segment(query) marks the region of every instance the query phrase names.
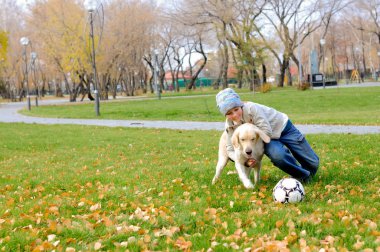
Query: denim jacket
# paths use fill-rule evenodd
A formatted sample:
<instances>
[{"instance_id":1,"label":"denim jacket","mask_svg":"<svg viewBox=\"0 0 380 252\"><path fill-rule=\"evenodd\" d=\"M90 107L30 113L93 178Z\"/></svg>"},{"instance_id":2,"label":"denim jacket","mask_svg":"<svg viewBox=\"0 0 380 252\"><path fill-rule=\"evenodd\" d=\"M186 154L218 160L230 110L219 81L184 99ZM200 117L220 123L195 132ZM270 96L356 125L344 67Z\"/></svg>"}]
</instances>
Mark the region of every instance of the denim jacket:
<instances>
[{"instance_id":1,"label":"denim jacket","mask_svg":"<svg viewBox=\"0 0 380 252\"><path fill-rule=\"evenodd\" d=\"M227 152L229 157L234 161L234 150L231 142L231 138L234 131L238 126L244 123L251 123L255 125L260 129L266 133L271 139L279 139L284 128L288 120L288 116L287 115L272 108L267 106L251 102L245 102L242 108L243 112L242 121L236 125L232 120L226 119L225 128L228 135L227 144Z\"/></svg>"}]
</instances>

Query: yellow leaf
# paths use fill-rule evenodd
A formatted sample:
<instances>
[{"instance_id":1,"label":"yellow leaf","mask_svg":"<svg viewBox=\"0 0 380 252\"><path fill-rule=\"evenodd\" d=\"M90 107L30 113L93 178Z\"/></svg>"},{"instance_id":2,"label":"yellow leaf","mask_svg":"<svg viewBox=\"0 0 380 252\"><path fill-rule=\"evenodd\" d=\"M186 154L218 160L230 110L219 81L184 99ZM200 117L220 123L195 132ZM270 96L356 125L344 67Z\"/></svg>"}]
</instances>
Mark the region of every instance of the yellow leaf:
<instances>
[{"instance_id":1,"label":"yellow leaf","mask_svg":"<svg viewBox=\"0 0 380 252\"><path fill-rule=\"evenodd\" d=\"M295 229L295 225L293 221L291 220L290 219L287 223L287 227L288 226L290 231Z\"/></svg>"},{"instance_id":2,"label":"yellow leaf","mask_svg":"<svg viewBox=\"0 0 380 252\"><path fill-rule=\"evenodd\" d=\"M145 235L144 238L143 237L145 243L150 243L151 241L151 236L147 235Z\"/></svg>"},{"instance_id":3,"label":"yellow leaf","mask_svg":"<svg viewBox=\"0 0 380 252\"><path fill-rule=\"evenodd\" d=\"M182 250L189 250L192 245L192 242L190 241L186 241L182 236L178 238L175 243L175 246Z\"/></svg>"},{"instance_id":4,"label":"yellow leaf","mask_svg":"<svg viewBox=\"0 0 380 252\"><path fill-rule=\"evenodd\" d=\"M13 205L14 205L15 201L13 198L9 198L6 203L7 206L9 207Z\"/></svg>"},{"instance_id":5,"label":"yellow leaf","mask_svg":"<svg viewBox=\"0 0 380 252\"><path fill-rule=\"evenodd\" d=\"M266 197L264 193L260 192L258 193L260 194L258 194L261 199L262 197L262 199Z\"/></svg>"},{"instance_id":6,"label":"yellow leaf","mask_svg":"<svg viewBox=\"0 0 380 252\"><path fill-rule=\"evenodd\" d=\"M360 250L364 244L364 242L358 241L353 245L353 246L355 250Z\"/></svg>"},{"instance_id":7,"label":"yellow leaf","mask_svg":"<svg viewBox=\"0 0 380 252\"><path fill-rule=\"evenodd\" d=\"M276 227L279 228L283 225L284 221L282 220L278 220L280 221L276 221Z\"/></svg>"}]
</instances>

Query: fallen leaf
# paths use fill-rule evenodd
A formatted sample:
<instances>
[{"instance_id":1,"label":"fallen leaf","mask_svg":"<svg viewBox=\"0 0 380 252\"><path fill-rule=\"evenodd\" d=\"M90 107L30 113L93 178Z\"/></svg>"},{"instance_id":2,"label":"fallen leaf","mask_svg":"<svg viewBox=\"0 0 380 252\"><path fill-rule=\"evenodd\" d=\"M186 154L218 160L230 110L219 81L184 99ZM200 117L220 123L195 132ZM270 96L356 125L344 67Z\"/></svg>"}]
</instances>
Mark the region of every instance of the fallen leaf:
<instances>
[{"instance_id":1,"label":"fallen leaf","mask_svg":"<svg viewBox=\"0 0 380 252\"><path fill-rule=\"evenodd\" d=\"M283 220L279 220L277 221L276 222L276 227L279 228L283 225L284 221Z\"/></svg>"},{"instance_id":2,"label":"fallen leaf","mask_svg":"<svg viewBox=\"0 0 380 252\"><path fill-rule=\"evenodd\" d=\"M100 242L96 242L94 246L94 250L99 250L101 248L102 244Z\"/></svg>"},{"instance_id":3,"label":"fallen leaf","mask_svg":"<svg viewBox=\"0 0 380 252\"><path fill-rule=\"evenodd\" d=\"M175 243L175 246L182 250L186 250L190 249L191 245L192 247L192 242L190 241L186 241L182 236L178 238Z\"/></svg>"},{"instance_id":4,"label":"fallen leaf","mask_svg":"<svg viewBox=\"0 0 380 252\"><path fill-rule=\"evenodd\" d=\"M95 204L90 207L90 211L92 211L92 212L97 210L101 208L101 204L100 203L96 203L98 204Z\"/></svg>"}]
</instances>

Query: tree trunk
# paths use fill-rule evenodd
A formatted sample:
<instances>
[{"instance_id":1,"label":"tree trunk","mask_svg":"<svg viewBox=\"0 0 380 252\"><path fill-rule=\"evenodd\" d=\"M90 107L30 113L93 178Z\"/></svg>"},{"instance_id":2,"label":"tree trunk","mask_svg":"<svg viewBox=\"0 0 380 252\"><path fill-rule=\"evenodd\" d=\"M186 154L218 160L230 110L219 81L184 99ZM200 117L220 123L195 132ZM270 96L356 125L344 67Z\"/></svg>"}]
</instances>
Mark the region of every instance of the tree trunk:
<instances>
[{"instance_id":1,"label":"tree trunk","mask_svg":"<svg viewBox=\"0 0 380 252\"><path fill-rule=\"evenodd\" d=\"M284 83L286 68L287 68L286 64L287 63L283 60L280 66L280 78L277 86L280 87L284 87Z\"/></svg>"},{"instance_id":2,"label":"tree trunk","mask_svg":"<svg viewBox=\"0 0 380 252\"><path fill-rule=\"evenodd\" d=\"M266 65L264 64L262 64L262 71L263 83L267 83Z\"/></svg>"},{"instance_id":3,"label":"tree trunk","mask_svg":"<svg viewBox=\"0 0 380 252\"><path fill-rule=\"evenodd\" d=\"M223 77L222 81L223 88L227 88L228 86L228 68L229 62L228 47L226 42L224 42L224 59L225 57L223 68Z\"/></svg>"}]
</instances>

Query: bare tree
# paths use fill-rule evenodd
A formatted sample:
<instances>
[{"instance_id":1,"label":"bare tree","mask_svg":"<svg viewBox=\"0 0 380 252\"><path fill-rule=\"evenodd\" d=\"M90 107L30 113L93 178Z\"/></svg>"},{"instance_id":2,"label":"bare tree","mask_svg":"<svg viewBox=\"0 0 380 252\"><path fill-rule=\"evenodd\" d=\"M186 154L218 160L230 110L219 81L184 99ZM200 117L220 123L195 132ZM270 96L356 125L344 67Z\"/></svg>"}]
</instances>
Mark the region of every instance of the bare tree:
<instances>
[{"instance_id":1,"label":"bare tree","mask_svg":"<svg viewBox=\"0 0 380 252\"><path fill-rule=\"evenodd\" d=\"M234 14L233 1L205 0L197 0L192 2L184 1L179 5L179 4L174 8L177 13L181 13L180 18L173 18L177 21L191 27L200 27L205 32L213 33L218 42L219 41L218 45L219 54L221 58L219 59L221 63L219 76L216 82L216 86L217 88L221 83L222 87L227 87L227 72L229 64L229 50L227 38L227 32L228 26L232 19ZM206 41L202 40L203 44Z\"/></svg>"},{"instance_id":2,"label":"bare tree","mask_svg":"<svg viewBox=\"0 0 380 252\"><path fill-rule=\"evenodd\" d=\"M274 0L270 0L268 6L268 10L264 12L266 19L270 25L275 31L281 43L280 51L276 50L269 45L268 39L263 32L259 31L259 33L271 52L273 53L280 66L280 78L278 86L283 86L285 74L288 70L291 58L298 67L299 65L299 60L295 53L298 46L302 44L307 37L321 27L323 27L322 38L325 38L331 18L335 13L343 8L347 3L342 0L336 0L327 2L323 1L316 1L292 0L286 1Z\"/></svg>"},{"instance_id":3,"label":"bare tree","mask_svg":"<svg viewBox=\"0 0 380 252\"><path fill-rule=\"evenodd\" d=\"M359 8L358 9L362 16L365 16L368 21L368 25L366 25L363 29L377 36L378 42L380 45L380 1L378 0L364 0L366 1L360 0L355 6ZM370 17L369 19L367 18Z\"/></svg>"},{"instance_id":4,"label":"bare tree","mask_svg":"<svg viewBox=\"0 0 380 252\"><path fill-rule=\"evenodd\" d=\"M356 40L355 47L356 51L361 49L361 57L363 69L362 68L362 73L366 73L369 68L366 59L370 60L371 69L373 69L372 56L370 52L372 47L373 36L375 36L377 41L377 46L374 48L378 50L380 49L380 0L370 0L368 1L357 1L346 12L349 17L345 20L350 24L353 29L353 34Z\"/></svg>"},{"instance_id":5,"label":"bare tree","mask_svg":"<svg viewBox=\"0 0 380 252\"><path fill-rule=\"evenodd\" d=\"M20 21L20 17L24 16L22 8L18 6L16 1L4 0L0 0L0 15L1 19L0 24L0 32L3 36L2 37L1 47L0 51L3 50L0 57L0 76L1 88L2 90L0 95L5 98L9 98L15 100L17 95L21 100L25 95L25 87L22 81L23 77L22 68L22 49L19 41L21 37L30 35L30 33L23 28L23 25Z\"/></svg>"},{"instance_id":6,"label":"bare tree","mask_svg":"<svg viewBox=\"0 0 380 252\"><path fill-rule=\"evenodd\" d=\"M108 90L112 90L114 95L118 87L128 96L133 96L138 89L143 92L147 92L147 69L149 65L144 64L143 59L148 59L147 55L152 54L152 44L156 34L153 28L157 18L156 12L156 8L152 3L137 1L130 1L114 0L105 6L106 16L103 40L99 52L101 56L99 62L99 71L102 76L103 84ZM154 91L150 82L150 88L152 92Z\"/></svg>"},{"instance_id":7,"label":"bare tree","mask_svg":"<svg viewBox=\"0 0 380 252\"><path fill-rule=\"evenodd\" d=\"M238 59L234 58L235 64L239 72L238 73L239 78L243 78L243 74L246 73L250 84L250 90L254 90L254 84L260 82L258 76L257 67L258 69L259 62L262 62L263 57L262 53L265 46L261 42L257 37L258 21L268 1L248 1L242 0L236 2L235 9L238 14L236 18L229 23L229 31L227 38L233 45L237 52ZM266 78L265 73L262 78ZM233 52L233 58L235 55ZM264 65L263 69L265 69Z\"/></svg>"},{"instance_id":8,"label":"bare tree","mask_svg":"<svg viewBox=\"0 0 380 252\"><path fill-rule=\"evenodd\" d=\"M204 47L202 39L202 32L198 31L193 40L192 45L189 52L189 70L191 78L189 83L185 86L187 90L195 89L196 87L195 83L200 73L203 69L205 66L207 62L207 56L205 52L203 47ZM191 61L190 62L191 56L191 55L194 50L198 54L202 55L202 59L199 60L195 63L200 63L195 65L198 68L194 69L194 68ZM195 72L192 71L195 70Z\"/></svg>"}]
</instances>

